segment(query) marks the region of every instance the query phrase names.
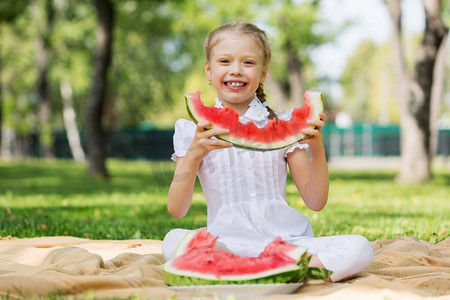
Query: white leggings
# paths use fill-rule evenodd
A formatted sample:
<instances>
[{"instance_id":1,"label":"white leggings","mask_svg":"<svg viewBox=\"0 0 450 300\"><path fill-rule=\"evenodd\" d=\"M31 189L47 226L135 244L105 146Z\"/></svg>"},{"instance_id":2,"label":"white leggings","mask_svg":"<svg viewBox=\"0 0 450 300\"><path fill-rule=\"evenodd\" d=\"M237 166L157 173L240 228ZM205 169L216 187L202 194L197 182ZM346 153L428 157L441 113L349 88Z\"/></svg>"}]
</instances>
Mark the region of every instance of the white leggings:
<instances>
[{"instance_id":1,"label":"white leggings","mask_svg":"<svg viewBox=\"0 0 450 300\"><path fill-rule=\"evenodd\" d=\"M321 263L328 269L334 272L331 277L332 282L339 281L354 275L366 268L371 263L373 255L373 250L370 243L365 237L357 235L335 235L337 236L313 237L306 237L298 239L294 241L288 241L294 244L308 248L308 253L312 254L316 254ZM162 248L163 255L167 260L174 257L176 248L180 242L190 230L182 229L173 229L167 233L163 241Z\"/></svg>"}]
</instances>

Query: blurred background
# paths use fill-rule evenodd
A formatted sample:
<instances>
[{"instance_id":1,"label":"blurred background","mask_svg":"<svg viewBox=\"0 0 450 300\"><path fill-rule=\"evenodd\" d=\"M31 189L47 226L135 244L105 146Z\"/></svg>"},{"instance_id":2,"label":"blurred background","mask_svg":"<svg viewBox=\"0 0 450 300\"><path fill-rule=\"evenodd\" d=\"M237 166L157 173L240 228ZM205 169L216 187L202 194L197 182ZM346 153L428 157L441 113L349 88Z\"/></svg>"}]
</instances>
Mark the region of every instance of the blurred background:
<instances>
[{"instance_id":1,"label":"blurred background","mask_svg":"<svg viewBox=\"0 0 450 300\"><path fill-rule=\"evenodd\" d=\"M202 91L204 101L211 103L215 96L204 75L203 41L208 32L228 21L252 21L266 31L271 41L273 58L268 79L265 86L270 105L277 111L302 105L303 91L307 89L323 91L328 121L324 130L324 139L329 161L349 163L345 158L360 158L367 162L375 158L385 158L385 162L398 164L400 180L418 182L431 178L434 158L448 167L447 158L450 152L450 46L447 38L450 21L450 0L444 0L324 0L320 1L294 0L175 0L171 1L141 0L2 0L0 4L0 89L1 159L46 158L65 158L88 162L91 176L108 176L104 161L111 157L127 159L169 159L172 153L173 124L177 118L188 118L184 103L184 92Z\"/></svg>"}]
</instances>

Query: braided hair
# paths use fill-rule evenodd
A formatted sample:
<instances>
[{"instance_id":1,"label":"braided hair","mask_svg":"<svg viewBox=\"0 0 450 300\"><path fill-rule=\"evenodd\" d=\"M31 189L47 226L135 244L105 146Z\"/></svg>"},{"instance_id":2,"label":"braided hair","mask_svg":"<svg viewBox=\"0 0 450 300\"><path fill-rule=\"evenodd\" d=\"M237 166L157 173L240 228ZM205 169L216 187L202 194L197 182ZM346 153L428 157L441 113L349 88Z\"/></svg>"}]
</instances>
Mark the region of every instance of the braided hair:
<instances>
[{"instance_id":1,"label":"braided hair","mask_svg":"<svg viewBox=\"0 0 450 300\"><path fill-rule=\"evenodd\" d=\"M266 102L266 95L264 91L264 88L262 83L260 83L255 93L256 93L257 98L263 103ZM278 118L274 111L267 105L265 107L269 113L268 118L271 119L278 119Z\"/></svg>"},{"instance_id":2,"label":"braided hair","mask_svg":"<svg viewBox=\"0 0 450 300\"><path fill-rule=\"evenodd\" d=\"M223 25L210 32L210 33L206 38L204 44L204 50L207 62L210 60L213 47L220 42L219 35L224 32L234 32L246 34L252 36L260 47L263 52L263 65L266 66L268 65L271 59L271 51L269 42L265 32L253 24L244 22L231 22ZM266 103L266 95L264 91L264 88L261 82L255 92L256 96L262 103ZM269 106L265 106L269 113L268 119L278 119L275 113Z\"/></svg>"}]
</instances>

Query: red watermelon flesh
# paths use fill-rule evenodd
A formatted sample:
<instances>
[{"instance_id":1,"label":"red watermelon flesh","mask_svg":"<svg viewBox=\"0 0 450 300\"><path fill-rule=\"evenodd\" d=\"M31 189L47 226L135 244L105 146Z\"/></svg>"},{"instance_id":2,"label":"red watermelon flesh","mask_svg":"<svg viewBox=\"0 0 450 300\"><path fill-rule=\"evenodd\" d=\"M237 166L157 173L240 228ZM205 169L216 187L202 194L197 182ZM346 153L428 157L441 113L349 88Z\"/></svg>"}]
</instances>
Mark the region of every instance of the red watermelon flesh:
<instances>
[{"instance_id":1,"label":"red watermelon flesh","mask_svg":"<svg viewBox=\"0 0 450 300\"><path fill-rule=\"evenodd\" d=\"M214 248L218 237L212 235L204 228L198 230L194 233L189 234L178 246L175 253L175 257L191 251L203 248L210 248L208 249Z\"/></svg>"},{"instance_id":2,"label":"red watermelon flesh","mask_svg":"<svg viewBox=\"0 0 450 300\"><path fill-rule=\"evenodd\" d=\"M200 92L186 94L186 101L187 109L192 119L196 122L203 120L211 122L213 128L223 128L229 130L229 134L217 137L232 143L237 146L259 150L272 150L282 148L292 144L306 137L301 132L302 129L308 127L307 120L312 119L319 119L319 113L323 111L322 95L320 92L306 91L304 95L304 105L300 108L293 108L291 120L268 120L267 125L259 129L253 122L241 123L239 120L239 114L229 107L222 108L205 106L202 101Z\"/></svg>"},{"instance_id":3,"label":"red watermelon flesh","mask_svg":"<svg viewBox=\"0 0 450 300\"><path fill-rule=\"evenodd\" d=\"M170 285L191 285L214 284L259 283L281 283L288 282L294 278L300 278L299 273L306 273L307 267L299 263L306 253L306 248L300 247L286 242L278 238L268 245L262 253L257 257L247 257L238 255L222 250L217 249L209 242L218 238L211 235L204 228L189 235L185 239L185 243L180 245L184 252L177 250L178 254L175 258L166 262L164 266L164 275L166 282ZM201 240L206 239L206 243Z\"/></svg>"}]
</instances>

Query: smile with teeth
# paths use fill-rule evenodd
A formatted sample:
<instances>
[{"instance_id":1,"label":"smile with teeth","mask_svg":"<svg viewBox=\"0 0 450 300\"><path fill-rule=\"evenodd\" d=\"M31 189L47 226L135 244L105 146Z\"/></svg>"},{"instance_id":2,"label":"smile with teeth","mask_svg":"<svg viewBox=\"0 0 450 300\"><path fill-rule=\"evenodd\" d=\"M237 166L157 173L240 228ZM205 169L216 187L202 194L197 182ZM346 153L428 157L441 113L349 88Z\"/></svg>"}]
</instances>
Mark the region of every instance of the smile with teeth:
<instances>
[{"instance_id":1,"label":"smile with teeth","mask_svg":"<svg viewBox=\"0 0 450 300\"><path fill-rule=\"evenodd\" d=\"M243 82L225 82L225 84L231 87L241 87L245 85L245 83Z\"/></svg>"}]
</instances>

